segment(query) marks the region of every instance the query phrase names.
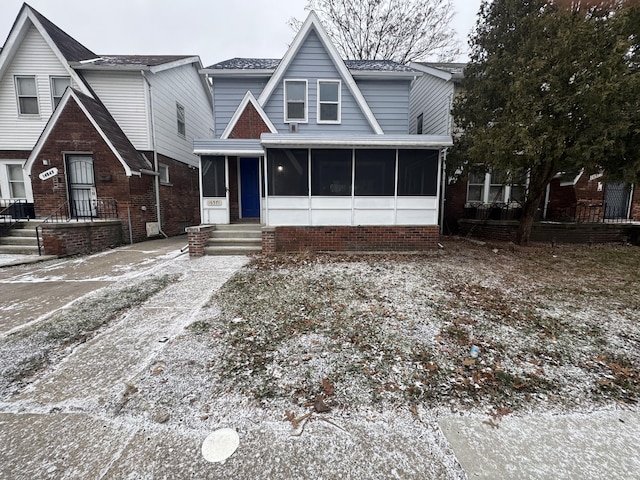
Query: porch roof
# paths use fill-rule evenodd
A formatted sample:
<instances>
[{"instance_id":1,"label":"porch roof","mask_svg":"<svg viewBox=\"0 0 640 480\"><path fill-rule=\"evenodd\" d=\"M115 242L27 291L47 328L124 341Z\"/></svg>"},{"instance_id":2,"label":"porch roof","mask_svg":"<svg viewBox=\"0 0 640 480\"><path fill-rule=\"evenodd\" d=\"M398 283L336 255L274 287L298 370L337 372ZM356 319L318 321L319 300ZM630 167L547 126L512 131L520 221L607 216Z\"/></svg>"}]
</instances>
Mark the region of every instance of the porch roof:
<instances>
[{"instance_id":1,"label":"porch roof","mask_svg":"<svg viewBox=\"0 0 640 480\"><path fill-rule=\"evenodd\" d=\"M196 139L194 142L194 154L199 155L244 156L259 156L264 155L264 150L259 139Z\"/></svg>"},{"instance_id":2,"label":"porch roof","mask_svg":"<svg viewBox=\"0 0 640 480\"><path fill-rule=\"evenodd\" d=\"M265 148L271 147L276 148L393 148L418 149L433 149L450 147L454 144L451 136L399 134L389 135L366 134L354 135L309 135L296 133L290 134L277 134L263 133L260 139L194 139L194 153L198 155L258 156L265 155Z\"/></svg>"}]
</instances>

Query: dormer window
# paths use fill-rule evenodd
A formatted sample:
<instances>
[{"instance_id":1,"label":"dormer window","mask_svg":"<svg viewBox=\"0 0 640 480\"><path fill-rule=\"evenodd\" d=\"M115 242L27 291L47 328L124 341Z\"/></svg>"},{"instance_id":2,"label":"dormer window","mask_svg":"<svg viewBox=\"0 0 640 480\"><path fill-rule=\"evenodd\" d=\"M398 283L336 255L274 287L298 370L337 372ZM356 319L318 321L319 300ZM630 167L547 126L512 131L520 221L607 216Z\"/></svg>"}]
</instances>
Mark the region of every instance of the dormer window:
<instances>
[{"instance_id":1,"label":"dormer window","mask_svg":"<svg viewBox=\"0 0 640 480\"><path fill-rule=\"evenodd\" d=\"M36 76L20 76L15 77L16 85L16 89L18 100L18 110L20 115L38 115L39 111L36 80Z\"/></svg>"},{"instance_id":2,"label":"dormer window","mask_svg":"<svg viewBox=\"0 0 640 480\"><path fill-rule=\"evenodd\" d=\"M57 107L61 100L66 88L70 86L70 77L51 77L51 84L52 100L53 110Z\"/></svg>"},{"instance_id":3,"label":"dormer window","mask_svg":"<svg viewBox=\"0 0 640 480\"><path fill-rule=\"evenodd\" d=\"M340 123L341 119L341 107L340 103L341 93L341 81L337 80L318 80L318 123Z\"/></svg>"},{"instance_id":4,"label":"dormer window","mask_svg":"<svg viewBox=\"0 0 640 480\"><path fill-rule=\"evenodd\" d=\"M307 122L307 80L284 80L285 102L285 122Z\"/></svg>"},{"instance_id":5,"label":"dormer window","mask_svg":"<svg viewBox=\"0 0 640 480\"><path fill-rule=\"evenodd\" d=\"M186 118L185 109L183 105L176 103L177 125L177 132L179 136L184 137L186 136Z\"/></svg>"}]
</instances>

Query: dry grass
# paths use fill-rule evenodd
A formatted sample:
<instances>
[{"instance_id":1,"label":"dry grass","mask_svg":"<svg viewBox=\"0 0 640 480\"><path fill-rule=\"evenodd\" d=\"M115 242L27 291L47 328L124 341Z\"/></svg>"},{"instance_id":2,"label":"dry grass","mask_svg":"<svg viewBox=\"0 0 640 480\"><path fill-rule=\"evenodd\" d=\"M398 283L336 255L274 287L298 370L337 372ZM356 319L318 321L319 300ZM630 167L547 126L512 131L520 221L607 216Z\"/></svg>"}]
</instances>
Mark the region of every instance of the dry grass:
<instances>
[{"instance_id":1,"label":"dry grass","mask_svg":"<svg viewBox=\"0 0 640 480\"><path fill-rule=\"evenodd\" d=\"M501 412L530 407L567 406L637 402L640 395L640 294L640 249L632 247L532 247L524 249L505 244L483 246L452 240L440 251L418 256L289 255L260 257L229 281L213 299L221 313L214 318L202 319L192 326L193 337L215 349L217 358L207 366L220 390L242 394L256 401L286 405L311 406L320 399L331 408L402 406L492 407ZM480 348L477 358L471 355L471 346Z\"/></svg>"}]
</instances>

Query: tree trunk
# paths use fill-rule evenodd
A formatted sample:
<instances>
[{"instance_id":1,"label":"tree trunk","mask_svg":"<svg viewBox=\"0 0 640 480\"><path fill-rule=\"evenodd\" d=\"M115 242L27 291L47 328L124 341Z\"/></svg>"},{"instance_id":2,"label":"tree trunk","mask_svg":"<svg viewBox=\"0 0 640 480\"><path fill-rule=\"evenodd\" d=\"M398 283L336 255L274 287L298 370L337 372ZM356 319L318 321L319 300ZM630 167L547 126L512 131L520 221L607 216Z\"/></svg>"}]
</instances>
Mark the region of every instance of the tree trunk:
<instances>
[{"instance_id":1,"label":"tree trunk","mask_svg":"<svg viewBox=\"0 0 640 480\"><path fill-rule=\"evenodd\" d=\"M540 202L540 198L532 200L526 200L524 204L522 213L516 234L516 242L520 245L528 245L534 220Z\"/></svg>"}]
</instances>

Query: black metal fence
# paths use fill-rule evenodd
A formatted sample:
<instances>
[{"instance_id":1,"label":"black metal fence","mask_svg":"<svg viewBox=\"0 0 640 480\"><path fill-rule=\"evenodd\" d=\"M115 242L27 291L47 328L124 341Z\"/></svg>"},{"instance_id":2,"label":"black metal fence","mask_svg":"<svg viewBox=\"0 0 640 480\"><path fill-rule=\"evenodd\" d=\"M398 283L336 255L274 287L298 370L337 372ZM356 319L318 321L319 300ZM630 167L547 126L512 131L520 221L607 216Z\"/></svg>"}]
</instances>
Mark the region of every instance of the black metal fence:
<instances>
[{"instance_id":1,"label":"black metal fence","mask_svg":"<svg viewBox=\"0 0 640 480\"><path fill-rule=\"evenodd\" d=\"M583 200L571 206L559 208L548 206L546 213L540 208L536 213L533 221L540 221L545 220L549 221L573 223L628 223L628 206L617 202L609 204L600 200ZM519 220L522 215L522 205L515 203L508 204L496 203L494 204L480 204L476 205L470 204L463 209L463 219L490 220Z\"/></svg>"}]
</instances>

